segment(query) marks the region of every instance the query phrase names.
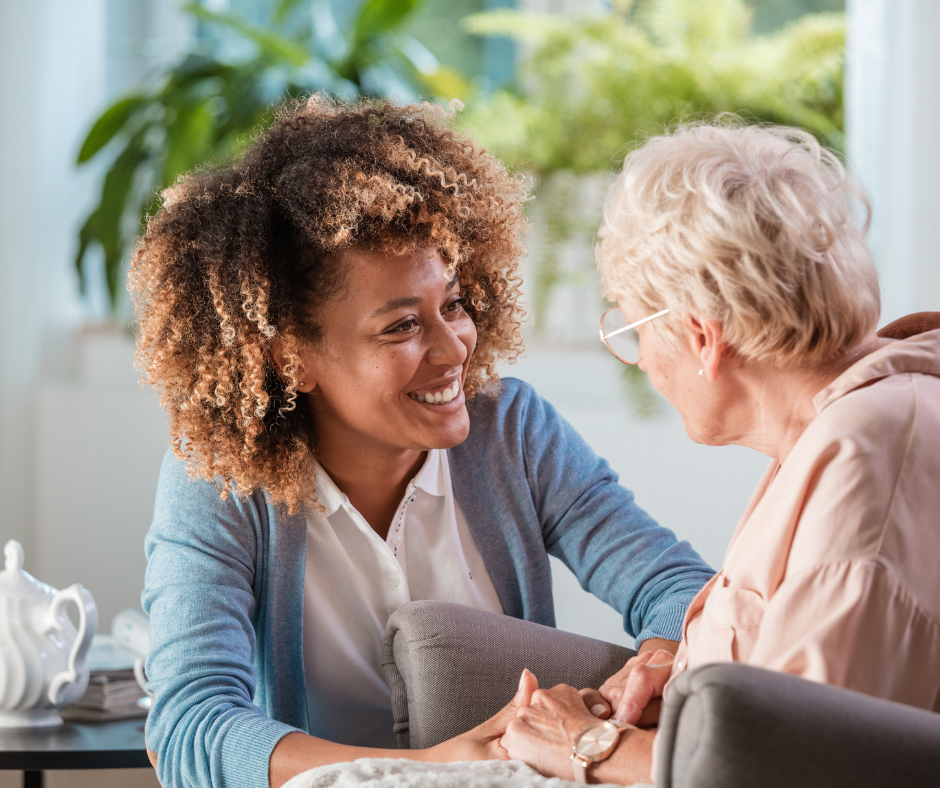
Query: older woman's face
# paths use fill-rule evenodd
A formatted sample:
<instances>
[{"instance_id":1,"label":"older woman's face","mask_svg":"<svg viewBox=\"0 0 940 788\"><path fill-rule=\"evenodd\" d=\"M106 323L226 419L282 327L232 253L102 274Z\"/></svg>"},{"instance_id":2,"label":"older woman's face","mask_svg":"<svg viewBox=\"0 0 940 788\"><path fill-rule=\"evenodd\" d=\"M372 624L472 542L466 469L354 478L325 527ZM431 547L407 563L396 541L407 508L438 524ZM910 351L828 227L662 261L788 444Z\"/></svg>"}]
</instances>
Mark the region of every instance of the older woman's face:
<instances>
[{"instance_id":1,"label":"older woman's face","mask_svg":"<svg viewBox=\"0 0 940 788\"><path fill-rule=\"evenodd\" d=\"M317 384L310 398L317 434L329 431L331 436L363 450L421 450L452 447L465 440L470 427L462 388L476 341L476 327L463 308L458 282L448 278L444 261L436 250L423 250L401 257L361 251L348 252L343 258L345 292L324 307L318 318L324 333L323 345L304 353L302 358L307 387Z\"/></svg>"},{"instance_id":2,"label":"older woman's face","mask_svg":"<svg viewBox=\"0 0 940 788\"><path fill-rule=\"evenodd\" d=\"M638 327L640 346L640 368L646 372L652 385L673 405L682 417L686 431L690 438L699 443L714 445L724 445L729 442L727 416L726 390L722 384L716 385L697 373L702 366L701 357L694 352L695 340L685 325L677 346L666 341L650 322ZM621 299L618 304L629 323L647 316L637 314Z\"/></svg>"}]
</instances>

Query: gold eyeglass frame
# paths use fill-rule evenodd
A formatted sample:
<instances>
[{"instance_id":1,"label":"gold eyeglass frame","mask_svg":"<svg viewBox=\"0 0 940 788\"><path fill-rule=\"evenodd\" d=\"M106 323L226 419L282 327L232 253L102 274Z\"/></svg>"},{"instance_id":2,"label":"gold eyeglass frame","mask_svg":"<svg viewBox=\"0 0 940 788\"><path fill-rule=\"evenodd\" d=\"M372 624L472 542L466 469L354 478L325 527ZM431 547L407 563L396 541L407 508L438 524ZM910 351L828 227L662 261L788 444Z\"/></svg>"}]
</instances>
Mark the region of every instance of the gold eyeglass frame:
<instances>
[{"instance_id":1,"label":"gold eyeglass frame","mask_svg":"<svg viewBox=\"0 0 940 788\"><path fill-rule=\"evenodd\" d=\"M612 306L601 315L599 334L600 339L610 352L620 361L625 364L632 365L637 365L641 359L639 356L636 361L629 361L623 358L613 349L608 341L609 338L635 328L638 326L662 316L668 313L670 309L665 309L655 314L616 330L606 335L604 333L604 320L609 312L615 310L619 310L619 306Z\"/></svg>"}]
</instances>

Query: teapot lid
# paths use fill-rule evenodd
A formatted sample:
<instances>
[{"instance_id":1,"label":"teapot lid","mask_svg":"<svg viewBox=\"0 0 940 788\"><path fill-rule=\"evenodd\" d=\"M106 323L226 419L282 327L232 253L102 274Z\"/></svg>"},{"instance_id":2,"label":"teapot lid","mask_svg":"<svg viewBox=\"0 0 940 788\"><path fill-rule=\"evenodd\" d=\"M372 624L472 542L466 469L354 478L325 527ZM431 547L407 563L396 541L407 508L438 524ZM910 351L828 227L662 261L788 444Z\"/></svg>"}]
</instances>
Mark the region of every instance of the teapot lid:
<instances>
[{"instance_id":1,"label":"teapot lid","mask_svg":"<svg viewBox=\"0 0 940 788\"><path fill-rule=\"evenodd\" d=\"M10 539L4 547L5 569L0 572L0 596L20 596L40 594L45 595L52 595L56 593L55 589L37 580L23 570L24 558L24 551L22 546L16 539Z\"/></svg>"}]
</instances>

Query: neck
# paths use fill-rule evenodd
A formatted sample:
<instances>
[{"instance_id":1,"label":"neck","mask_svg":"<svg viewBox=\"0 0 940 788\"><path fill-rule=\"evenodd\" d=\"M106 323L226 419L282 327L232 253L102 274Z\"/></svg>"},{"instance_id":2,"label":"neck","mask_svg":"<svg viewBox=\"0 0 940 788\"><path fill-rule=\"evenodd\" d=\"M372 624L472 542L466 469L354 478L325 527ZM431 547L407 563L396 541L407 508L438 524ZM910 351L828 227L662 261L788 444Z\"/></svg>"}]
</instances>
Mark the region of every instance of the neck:
<instances>
[{"instance_id":1,"label":"neck","mask_svg":"<svg viewBox=\"0 0 940 788\"><path fill-rule=\"evenodd\" d=\"M744 414L734 421L747 426L728 442L749 447L783 463L808 425L818 415L813 401L815 396L859 360L887 342L873 334L858 345L831 361L817 367L803 370L781 369L762 363L749 364L738 369L739 410Z\"/></svg>"},{"instance_id":2,"label":"neck","mask_svg":"<svg viewBox=\"0 0 940 788\"><path fill-rule=\"evenodd\" d=\"M352 435L339 434L340 431L318 425L316 459L339 489L347 496L354 507L383 540L387 535L390 525L410 481L421 467L427 455L426 451L393 448Z\"/></svg>"}]
</instances>

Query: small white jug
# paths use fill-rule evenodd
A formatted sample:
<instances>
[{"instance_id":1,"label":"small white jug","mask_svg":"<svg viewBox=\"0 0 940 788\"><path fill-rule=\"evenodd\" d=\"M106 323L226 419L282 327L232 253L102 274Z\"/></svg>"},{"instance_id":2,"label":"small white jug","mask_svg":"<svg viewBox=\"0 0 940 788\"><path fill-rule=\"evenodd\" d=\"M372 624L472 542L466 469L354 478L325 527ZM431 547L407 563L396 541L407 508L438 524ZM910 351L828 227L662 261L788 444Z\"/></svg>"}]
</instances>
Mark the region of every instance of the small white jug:
<instances>
[{"instance_id":1,"label":"small white jug","mask_svg":"<svg viewBox=\"0 0 940 788\"><path fill-rule=\"evenodd\" d=\"M19 542L11 539L4 548L5 570L0 573L0 728L47 727L63 724L57 710L81 698L87 688L90 674L85 660L98 624L97 608L91 595L79 582L59 591L37 580L23 570L24 552ZM64 608L72 600L79 608L79 625L77 633Z\"/></svg>"}]
</instances>

